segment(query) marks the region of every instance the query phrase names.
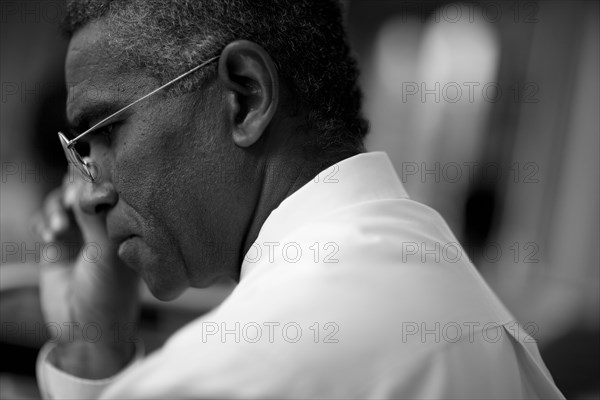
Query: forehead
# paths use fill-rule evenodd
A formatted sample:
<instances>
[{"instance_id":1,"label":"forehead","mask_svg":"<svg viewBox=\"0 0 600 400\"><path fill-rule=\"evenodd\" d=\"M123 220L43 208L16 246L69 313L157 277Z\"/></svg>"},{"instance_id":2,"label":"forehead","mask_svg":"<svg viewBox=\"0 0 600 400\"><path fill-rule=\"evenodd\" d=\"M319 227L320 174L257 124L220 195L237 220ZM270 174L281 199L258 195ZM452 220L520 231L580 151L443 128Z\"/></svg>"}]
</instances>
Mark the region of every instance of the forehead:
<instances>
[{"instance_id":1,"label":"forehead","mask_svg":"<svg viewBox=\"0 0 600 400\"><path fill-rule=\"evenodd\" d=\"M105 24L101 22L93 22L78 30L73 36L70 42L67 54L65 68L68 95L67 102L67 116L70 121L76 120L84 113L93 108L107 108L123 106L143 95L156 85L157 81L145 75L140 71L136 71L129 68L123 68L123 62L120 56L120 52L109 45L109 35Z\"/></svg>"}]
</instances>

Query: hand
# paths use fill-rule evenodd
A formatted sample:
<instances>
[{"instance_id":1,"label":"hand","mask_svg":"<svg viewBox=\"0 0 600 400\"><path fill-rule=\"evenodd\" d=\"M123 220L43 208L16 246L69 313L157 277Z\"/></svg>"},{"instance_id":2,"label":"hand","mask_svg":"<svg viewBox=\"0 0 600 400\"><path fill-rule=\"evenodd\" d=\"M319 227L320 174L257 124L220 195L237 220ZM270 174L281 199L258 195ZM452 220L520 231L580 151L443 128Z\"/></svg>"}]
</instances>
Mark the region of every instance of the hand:
<instances>
[{"instance_id":1,"label":"hand","mask_svg":"<svg viewBox=\"0 0 600 400\"><path fill-rule=\"evenodd\" d=\"M118 372L132 357L134 350L134 338L137 318L139 313L138 280L136 274L118 259L116 245L109 240L106 230L104 214L89 215L83 212L79 205L79 199L84 190L92 190L92 184L85 181L80 173L65 177L62 187L50 193L44 203L43 210L35 218L35 229L43 242L55 244L61 251L62 257L54 262L46 262L41 269L40 294L44 316L55 340L58 335L55 330L60 329L59 344L53 353L53 362L60 368L71 374L90 379L105 378ZM77 244L82 246L77 256L73 256L73 247Z\"/></svg>"}]
</instances>

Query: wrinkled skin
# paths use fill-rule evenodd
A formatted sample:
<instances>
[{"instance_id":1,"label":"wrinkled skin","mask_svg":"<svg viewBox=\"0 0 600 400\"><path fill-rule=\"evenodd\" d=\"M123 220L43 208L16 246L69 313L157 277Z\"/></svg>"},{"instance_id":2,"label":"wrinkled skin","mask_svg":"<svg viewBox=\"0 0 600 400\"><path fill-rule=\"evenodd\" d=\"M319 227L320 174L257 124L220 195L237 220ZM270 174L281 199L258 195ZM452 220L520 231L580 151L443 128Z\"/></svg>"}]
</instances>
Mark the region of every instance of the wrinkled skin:
<instances>
[{"instance_id":1,"label":"wrinkled skin","mask_svg":"<svg viewBox=\"0 0 600 400\"><path fill-rule=\"evenodd\" d=\"M213 67L218 73L200 89L180 96L170 96L161 92L137 105L86 137L97 177L94 183L82 181L81 177L66 180L62 188L49 196L37 223L37 230L44 241L59 240L64 233L73 229L79 231L84 242L97 244L103 249L100 262L90 263L81 256L71 265L45 266L41 286L46 322L69 321L98 324L103 332L114 332L114 323L120 327L120 335L105 334L98 342L85 341L81 330L76 329L74 337L61 343L50 355L50 360L62 370L83 378L98 379L113 375L131 359L134 349L129 337L135 336L138 309L137 276L142 278L156 297L165 300L175 298L188 287L206 287L219 278L238 279L243 258L269 214L284 199L307 182L326 166L322 159L315 158L314 164L296 157L300 144L293 133L301 115L291 118L280 111L279 98L290 93L279 81L276 69L270 57L259 45L245 41L236 41L226 47ZM142 72L123 69L108 47L102 21L89 24L77 31L71 40L66 61L66 76L69 87L67 116L78 132L158 87L161 83ZM68 218L69 212L74 212L76 222ZM89 119L80 127L82 117Z\"/></svg>"},{"instance_id":2,"label":"wrinkled skin","mask_svg":"<svg viewBox=\"0 0 600 400\"><path fill-rule=\"evenodd\" d=\"M223 276L237 277L243 250L244 237L248 230L260 189L260 177L252 172L259 164L249 150L236 146L231 135L232 130L225 98L226 92L218 81L212 80L199 91L172 98L161 92L135 106L133 111L115 119L110 139L100 134L90 134L90 155L100 170L98 181L82 192L80 202L82 210L89 214L101 214L105 218L108 237L116 247L122 260L143 278L155 296L162 299L173 299L189 286L204 287ZM134 71L120 71L116 60L106 51L104 35L96 23L78 31L71 41L66 63L67 82L74 84L67 108L68 119L75 122L98 98L118 108L158 87L160 82Z\"/></svg>"}]
</instances>

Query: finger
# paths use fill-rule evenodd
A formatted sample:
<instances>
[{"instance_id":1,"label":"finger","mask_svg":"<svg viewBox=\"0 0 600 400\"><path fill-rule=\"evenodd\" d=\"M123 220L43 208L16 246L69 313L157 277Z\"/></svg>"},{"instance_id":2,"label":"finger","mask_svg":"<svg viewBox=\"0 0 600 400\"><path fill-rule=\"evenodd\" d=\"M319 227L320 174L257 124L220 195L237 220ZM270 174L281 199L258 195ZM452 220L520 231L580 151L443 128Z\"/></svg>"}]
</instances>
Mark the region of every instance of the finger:
<instances>
[{"instance_id":1,"label":"finger","mask_svg":"<svg viewBox=\"0 0 600 400\"><path fill-rule=\"evenodd\" d=\"M81 172L77 170L67 174L63 180L63 203L67 209L74 209L79 199L81 190L89 183L82 175Z\"/></svg>"},{"instance_id":2,"label":"finger","mask_svg":"<svg viewBox=\"0 0 600 400\"><path fill-rule=\"evenodd\" d=\"M71 209L75 208L82 186L82 182L78 180L77 181L73 181L64 187L63 200L64 206Z\"/></svg>"},{"instance_id":3,"label":"finger","mask_svg":"<svg viewBox=\"0 0 600 400\"><path fill-rule=\"evenodd\" d=\"M29 221L29 227L30 233L34 240L38 241L42 241L46 243L50 242L54 239L54 235L47 225L46 220L42 212L38 212L31 217Z\"/></svg>"},{"instance_id":4,"label":"finger","mask_svg":"<svg viewBox=\"0 0 600 400\"><path fill-rule=\"evenodd\" d=\"M68 214L62 199L62 189L60 188L55 190L48 195L44 204L44 212L46 219L48 229L51 230L53 235L55 236L65 231L69 226L69 219Z\"/></svg>"},{"instance_id":5,"label":"finger","mask_svg":"<svg viewBox=\"0 0 600 400\"><path fill-rule=\"evenodd\" d=\"M57 263L45 265L40 269L40 296L42 311L47 322L53 322L60 323L64 321L71 321L69 313L69 307L66 306L69 300L69 290L72 273L72 268L67 265Z\"/></svg>"},{"instance_id":6,"label":"finger","mask_svg":"<svg viewBox=\"0 0 600 400\"><path fill-rule=\"evenodd\" d=\"M79 202L76 202L73 208L74 217L81 230L85 242L92 242L101 244L106 242L107 237L105 221L101 214L90 214L83 211ZM93 190L92 185L88 183L83 183L78 194L80 196L85 196L89 191Z\"/></svg>"}]
</instances>

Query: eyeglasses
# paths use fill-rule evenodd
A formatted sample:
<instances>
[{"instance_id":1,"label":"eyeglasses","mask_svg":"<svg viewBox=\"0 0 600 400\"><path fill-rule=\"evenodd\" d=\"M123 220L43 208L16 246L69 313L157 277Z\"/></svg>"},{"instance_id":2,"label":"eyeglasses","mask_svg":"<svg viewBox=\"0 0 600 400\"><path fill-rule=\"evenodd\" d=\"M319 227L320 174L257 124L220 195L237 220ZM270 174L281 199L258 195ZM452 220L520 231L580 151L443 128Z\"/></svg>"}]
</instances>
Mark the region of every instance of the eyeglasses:
<instances>
[{"instance_id":1,"label":"eyeglasses","mask_svg":"<svg viewBox=\"0 0 600 400\"><path fill-rule=\"evenodd\" d=\"M58 136L68 161L77 167L84 177L90 180L90 182L94 182L96 174L92 165L89 161L84 159L75 148L76 143L82 138L116 116L163 89L169 86L190 74L215 61L220 57L216 56L202 63L161 86L105 118L71 140L68 139L62 132L58 132Z\"/></svg>"}]
</instances>

